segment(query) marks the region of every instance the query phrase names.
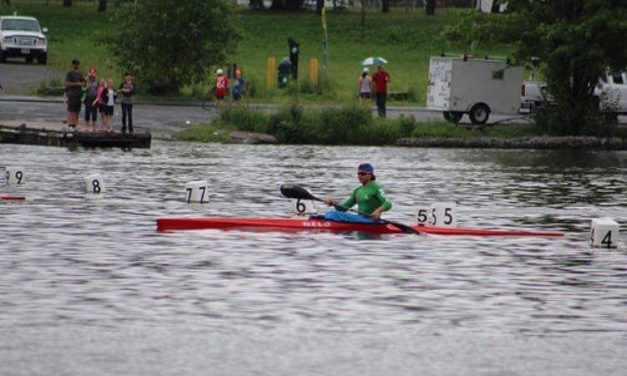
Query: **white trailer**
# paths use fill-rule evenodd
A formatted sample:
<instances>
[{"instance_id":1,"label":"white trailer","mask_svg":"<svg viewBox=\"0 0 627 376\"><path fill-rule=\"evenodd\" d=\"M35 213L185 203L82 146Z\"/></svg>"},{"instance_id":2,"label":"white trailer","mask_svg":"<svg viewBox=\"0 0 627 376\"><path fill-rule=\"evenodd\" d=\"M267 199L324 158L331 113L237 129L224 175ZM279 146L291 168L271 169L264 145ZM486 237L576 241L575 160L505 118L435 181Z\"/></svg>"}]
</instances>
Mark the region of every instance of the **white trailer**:
<instances>
[{"instance_id":1,"label":"white trailer","mask_svg":"<svg viewBox=\"0 0 627 376\"><path fill-rule=\"evenodd\" d=\"M522 79L523 68L509 65L506 61L487 59L440 57L432 57L430 60L429 79L427 91L427 109L442 111L446 120L453 122L458 122L464 114L468 114L473 124L485 124L489 117L490 113L513 114L518 113L520 105L520 90Z\"/></svg>"}]
</instances>

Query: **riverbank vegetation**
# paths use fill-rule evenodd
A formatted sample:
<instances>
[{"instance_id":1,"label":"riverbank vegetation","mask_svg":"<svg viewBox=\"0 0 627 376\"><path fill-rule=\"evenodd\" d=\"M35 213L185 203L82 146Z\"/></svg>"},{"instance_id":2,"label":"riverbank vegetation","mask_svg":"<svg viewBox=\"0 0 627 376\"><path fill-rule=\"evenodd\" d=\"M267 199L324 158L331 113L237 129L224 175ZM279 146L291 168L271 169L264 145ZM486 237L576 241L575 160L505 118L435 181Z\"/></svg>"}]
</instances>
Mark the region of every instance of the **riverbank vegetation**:
<instances>
[{"instance_id":1,"label":"riverbank vegetation","mask_svg":"<svg viewBox=\"0 0 627 376\"><path fill-rule=\"evenodd\" d=\"M222 108L218 120L210 124L193 124L173 137L178 140L209 142L228 142L230 131L239 131L263 133L275 136L278 142L284 144L356 145L395 145L399 138L413 138L464 139L480 137L510 138L532 137L537 135L532 125L497 125L480 128L470 128L445 122L418 122L412 117L402 117L395 119L385 119L373 117L370 109L360 106L349 106L329 108L307 108L298 104L283 105L274 115L234 106Z\"/></svg>"}]
</instances>

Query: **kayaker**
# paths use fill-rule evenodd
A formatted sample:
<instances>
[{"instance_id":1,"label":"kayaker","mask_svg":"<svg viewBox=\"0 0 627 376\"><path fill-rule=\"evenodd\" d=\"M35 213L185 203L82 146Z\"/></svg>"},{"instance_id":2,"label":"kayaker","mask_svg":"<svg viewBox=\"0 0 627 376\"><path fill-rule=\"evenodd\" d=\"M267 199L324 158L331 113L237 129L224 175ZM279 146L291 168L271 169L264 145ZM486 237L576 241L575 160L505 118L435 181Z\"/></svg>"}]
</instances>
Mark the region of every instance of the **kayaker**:
<instances>
[{"instance_id":1,"label":"kayaker","mask_svg":"<svg viewBox=\"0 0 627 376\"><path fill-rule=\"evenodd\" d=\"M339 205L334 199L328 198L323 201L328 205L334 206L336 210L330 211L325 214L324 218L328 220L344 222L371 223L379 219L383 212L389 210L392 206L391 202L387 199L382 185L375 181L374 168L372 164L366 162L359 164L357 173L361 186L355 189L349 198ZM347 210L356 204L358 205L358 214L348 213Z\"/></svg>"}]
</instances>

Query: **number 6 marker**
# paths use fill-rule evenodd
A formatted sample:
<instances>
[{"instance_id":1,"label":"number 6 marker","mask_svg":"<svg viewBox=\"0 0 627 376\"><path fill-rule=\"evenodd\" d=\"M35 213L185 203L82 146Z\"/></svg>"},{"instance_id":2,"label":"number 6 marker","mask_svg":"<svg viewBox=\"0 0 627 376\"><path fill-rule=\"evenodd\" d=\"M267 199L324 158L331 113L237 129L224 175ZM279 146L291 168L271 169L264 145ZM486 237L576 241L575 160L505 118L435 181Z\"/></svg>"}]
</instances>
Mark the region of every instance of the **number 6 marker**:
<instances>
[{"instance_id":1,"label":"number 6 marker","mask_svg":"<svg viewBox=\"0 0 627 376\"><path fill-rule=\"evenodd\" d=\"M312 200L291 199L292 210L295 214L300 215L307 215L317 213L316 207Z\"/></svg>"}]
</instances>

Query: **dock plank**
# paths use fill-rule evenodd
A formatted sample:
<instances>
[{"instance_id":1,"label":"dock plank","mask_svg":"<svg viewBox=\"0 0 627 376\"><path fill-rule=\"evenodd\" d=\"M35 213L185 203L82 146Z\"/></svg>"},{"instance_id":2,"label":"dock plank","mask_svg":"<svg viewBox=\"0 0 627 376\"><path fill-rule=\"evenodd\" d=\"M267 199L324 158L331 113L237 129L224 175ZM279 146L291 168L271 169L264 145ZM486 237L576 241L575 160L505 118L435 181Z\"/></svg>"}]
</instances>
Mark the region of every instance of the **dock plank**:
<instances>
[{"instance_id":1,"label":"dock plank","mask_svg":"<svg viewBox=\"0 0 627 376\"><path fill-rule=\"evenodd\" d=\"M69 128L62 122L57 122L37 120L0 120L0 143L8 143L53 146L68 147L73 148L80 147L93 148L97 147L106 148L150 148L151 142L151 134L146 131L141 131L131 134L112 131L95 130L90 126L79 126L75 129Z\"/></svg>"}]
</instances>

